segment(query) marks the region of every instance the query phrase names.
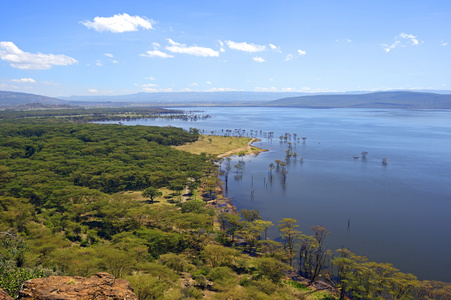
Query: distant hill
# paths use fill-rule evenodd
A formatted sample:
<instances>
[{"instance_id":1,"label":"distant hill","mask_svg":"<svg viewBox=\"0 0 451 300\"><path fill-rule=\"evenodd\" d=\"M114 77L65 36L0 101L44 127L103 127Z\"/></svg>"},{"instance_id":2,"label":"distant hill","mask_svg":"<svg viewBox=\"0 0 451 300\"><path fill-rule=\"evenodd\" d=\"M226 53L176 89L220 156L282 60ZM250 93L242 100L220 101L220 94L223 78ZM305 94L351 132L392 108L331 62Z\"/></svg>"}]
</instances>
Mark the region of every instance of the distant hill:
<instances>
[{"instance_id":1,"label":"distant hill","mask_svg":"<svg viewBox=\"0 0 451 300\"><path fill-rule=\"evenodd\" d=\"M64 105L69 103L66 101L54 98L38 95L26 93L12 92L4 91L0 91L0 108L4 108L9 107L25 105L33 103L39 103L45 105Z\"/></svg>"},{"instance_id":2,"label":"distant hill","mask_svg":"<svg viewBox=\"0 0 451 300\"><path fill-rule=\"evenodd\" d=\"M71 106L84 107L130 107L145 106L149 107L200 106L258 106L324 108L404 108L427 109L451 109L451 94L444 91L437 93L402 91L376 92L371 93L353 92L334 94L314 94L263 92L183 92L161 93L141 93L119 96L74 96L61 99L32 94L0 91L0 109L15 109L22 110L56 108L67 108Z\"/></svg>"},{"instance_id":3,"label":"distant hill","mask_svg":"<svg viewBox=\"0 0 451 300\"><path fill-rule=\"evenodd\" d=\"M378 92L363 94L347 94L325 95L314 95L295 97L284 98L266 103L265 106L286 107L299 107L322 108L405 108L428 109L441 108L439 109L451 108L451 94L445 94L427 93L404 91L398 91L394 92Z\"/></svg>"},{"instance_id":4,"label":"distant hill","mask_svg":"<svg viewBox=\"0 0 451 300\"><path fill-rule=\"evenodd\" d=\"M111 96L81 96L59 97L62 99L70 101L101 102L105 101L114 102L132 102L136 103L140 102L160 104L187 103L199 103L206 102L210 103L223 102L229 103L236 102L256 102L276 100L281 98L306 95L306 93L280 92L257 92L235 91L229 92L171 92L149 93L142 92L134 94Z\"/></svg>"}]
</instances>

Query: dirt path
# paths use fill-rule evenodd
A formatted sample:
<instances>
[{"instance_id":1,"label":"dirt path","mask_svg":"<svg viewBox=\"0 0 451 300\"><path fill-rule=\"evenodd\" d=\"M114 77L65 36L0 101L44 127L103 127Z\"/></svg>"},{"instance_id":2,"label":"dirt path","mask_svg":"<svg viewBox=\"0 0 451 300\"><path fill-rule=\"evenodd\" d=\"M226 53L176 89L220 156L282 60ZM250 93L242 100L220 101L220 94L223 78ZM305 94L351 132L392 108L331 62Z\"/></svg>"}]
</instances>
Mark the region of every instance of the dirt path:
<instances>
[{"instance_id":1,"label":"dirt path","mask_svg":"<svg viewBox=\"0 0 451 300\"><path fill-rule=\"evenodd\" d=\"M186 185L184 190L183 193L182 197L181 202L184 203L187 201L188 197L189 190L189 186L187 185Z\"/></svg>"},{"instance_id":2,"label":"dirt path","mask_svg":"<svg viewBox=\"0 0 451 300\"><path fill-rule=\"evenodd\" d=\"M221 154L217 156L219 158L232 155L234 153L240 152L244 150L247 150L248 154L250 155L254 154L253 153L251 149L251 144L258 139L253 138L247 143L246 147L244 147L232 150L225 153Z\"/></svg>"}]
</instances>

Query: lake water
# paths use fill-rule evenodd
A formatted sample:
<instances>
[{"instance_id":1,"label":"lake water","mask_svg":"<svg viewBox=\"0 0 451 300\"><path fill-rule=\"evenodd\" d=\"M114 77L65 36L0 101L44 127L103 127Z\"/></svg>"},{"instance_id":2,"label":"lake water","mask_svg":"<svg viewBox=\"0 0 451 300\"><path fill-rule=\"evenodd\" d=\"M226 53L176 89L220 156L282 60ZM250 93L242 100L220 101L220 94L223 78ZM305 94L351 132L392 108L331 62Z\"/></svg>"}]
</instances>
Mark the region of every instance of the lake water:
<instances>
[{"instance_id":1,"label":"lake water","mask_svg":"<svg viewBox=\"0 0 451 300\"><path fill-rule=\"evenodd\" d=\"M234 178L232 169L229 176L228 195L239 209L259 209L263 218L272 221L277 225L282 218L287 217L297 219L304 234L312 234L311 225L322 225L332 232L326 239L329 249L346 248L373 261L391 263L403 272L412 273L421 279L451 281L451 110L349 109L253 108L217 108L200 108L213 117L196 122L153 120L126 121L126 125L169 125L186 128L193 127L220 135L224 134L226 129L244 129L247 134L254 130L253 135L261 139L255 146L270 150L255 157L245 157L244 173L238 178ZM279 141L279 136L286 133L295 133L300 137L306 137L305 143L290 140L299 158L290 161L286 168L288 172L285 183L281 182L280 173L273 171L273 180L269 179L268 166L272 161L285 159L288 143ZM259 132L275 132L272 141L262 137ZM368 152L366 159L354 157L364 151ZM270 233L274 237L279 236L275 225ZM388 157L388 164L383 165L381 159ZM241 158L235 157L231 165L235 165Z\"/></svg>"}]
</instances>

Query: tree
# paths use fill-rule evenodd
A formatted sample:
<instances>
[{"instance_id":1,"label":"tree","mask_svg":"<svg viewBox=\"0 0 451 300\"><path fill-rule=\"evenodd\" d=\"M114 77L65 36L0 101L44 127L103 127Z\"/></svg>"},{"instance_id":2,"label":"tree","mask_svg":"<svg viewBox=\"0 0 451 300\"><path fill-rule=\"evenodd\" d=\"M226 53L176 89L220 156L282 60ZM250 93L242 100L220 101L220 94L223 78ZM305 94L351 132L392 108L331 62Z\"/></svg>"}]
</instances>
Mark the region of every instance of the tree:
<instances>
[{"instance_id":1,"label":"tree","mask_svg":"<svg viewBox=\"0 0 451 300\"><path fill-rule=\"evenodd\" d=\"M269 221L264 221L259 219L254 221L256 225L263 229L262 230L262 231L264 235L264 240L267 240L267 234L268 228L274 225L273 222Z\"/></svg>"},{"instance_id":2,"label":"tree","mask_svg":"<svg viewBox=\"0 0 451 300\"><path fill-rule=\"evenodd\" d=\"M285 274L285 272L288 268L286 265L280 262L273 258L267 257L263 257L265 258L260 258L256 261L256 265L257 277L265 277L275 283L279 283Z\"/></svg>"},{"instance_id":3,"label":"tree","mask_svg":"<svg viewBox=\"0 0 451 300\"><path fill-rule=\"evenodd\" d=\"M287 256L287 260L291 267L293 263L295 245L297 240L300 236L301 232L295 229L300 226L298 225L296 220L291 218L283 218L278 226L283 240L284 240L284 248L286 252Z\"/></svg>"},{"instance_id":4,"label":"tree","mask_svg":"<svg viewBox=\"0 0 451 300\"><path fill-rule=\"evenodd\" d=\"M234 167L236 171L235 171L237 174L240 173L243 168L243 165L240 163L236 163L238 164L234 165Z\"/></svg>"},{"instance_id":5,"label":"tree","mask_svg":"<svg viewBox=\"0 0 451 300\"><path fill-rule=\"evenodd\" d=\"M153 203L155 198L161 196L162 196L162 192L157 190L156 188L151 186L151 187L146 188L142 193L142 196L148 198L150 198L150 202Z\"/></svg>"},{"instance_id":6,"label":"tree","mask_svg":"<svg viewBox=\"0 0 451 300\"><path fill-rule=\"evenodd\" d=\"M24 262L24 254L29 250L27 245L20 236L9 232L0 232L0 287L6 291L10 296L16 297L22 283L29 279L36 278L44 276L44 271L39 268L34 269L23 268L22 265Z\"/></svg>"},{"instance_id":7,"label":"tree","mask_svg":"<svg viewBox=\"0 0 451 300\"><path fill-rule=\"evenodd\" d=\"M219 245L208 244L210 245L205 246L201 253L202 258L204 258L205 262L210 265L214 268L224 266L232 266L236 258L240 254L236 250Z\"/></svg>"},{"instance_id":8,"label":"tree","mask_svg":"<svg viewBox=\"0 0 451 300\"><path fill-rule=\"evenodd\" d=\"M272 175L272 171L273 171L275 167L274 163L270 163L269 166L269 174Z\"/></svg>"},{"instance_id":9,"label":"tree","mask_svg":"<svg viewBox=\"0 0 451 300\"><path fill-rule=\"evenodd\" d=\"M242 209L241 212L240 212L243 219L248 222L252 222L255 220L261 220L261 215L260 217L259 210L257 209L250 210L244 209Z\"/></svg>"},{"instance_id":10,"label":"tree","mask_svg":"<svg viewBox=\"0 0 451 300\"><path fill-rule=\"evenodd\" d=\"M321 226L316 225L311 227L316 235L314 237L303 235L301 237L301 245L299 251L299 272L305 276L310 279L311 282L314 282L316 278L320 273L326 261L329 256L329 252L323 245L324 240L326 236L330 233L326 228Z\"/></svg>"}]
</instances>

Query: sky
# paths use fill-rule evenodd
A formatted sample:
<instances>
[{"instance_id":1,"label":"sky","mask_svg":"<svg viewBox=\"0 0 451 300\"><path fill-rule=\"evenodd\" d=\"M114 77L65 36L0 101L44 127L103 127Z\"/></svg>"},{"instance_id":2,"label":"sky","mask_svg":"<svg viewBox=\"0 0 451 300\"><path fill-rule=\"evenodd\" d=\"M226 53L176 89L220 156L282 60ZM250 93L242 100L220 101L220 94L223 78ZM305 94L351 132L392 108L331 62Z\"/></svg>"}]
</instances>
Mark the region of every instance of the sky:
<instances>
[{"instance_id":1,"label":"sky","mask_svg":"<svg viewBox=\"0 0 451 300\"><path fill-rule=\"evenodd\" d=\"M451 90L451 0L402 0L392 1L340 0L281 0L277 1L231 0L189 1L183 0L108 0L49 1L45 0L0 0L0 90L31 93L55 97L78 95L121 95L142 92L211 92L234 91L289 92L330 92L414 89Z\"/></svg>"}]
</instances>

